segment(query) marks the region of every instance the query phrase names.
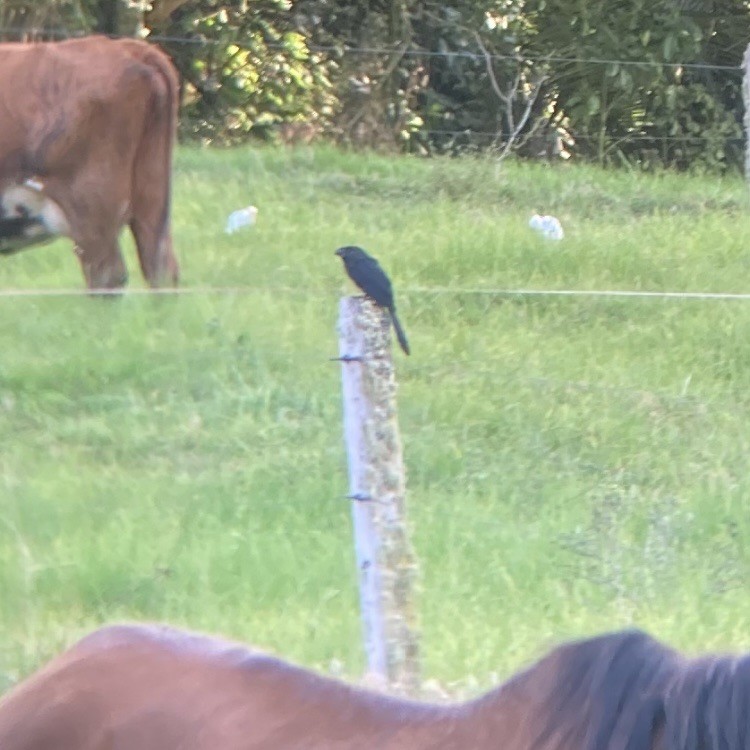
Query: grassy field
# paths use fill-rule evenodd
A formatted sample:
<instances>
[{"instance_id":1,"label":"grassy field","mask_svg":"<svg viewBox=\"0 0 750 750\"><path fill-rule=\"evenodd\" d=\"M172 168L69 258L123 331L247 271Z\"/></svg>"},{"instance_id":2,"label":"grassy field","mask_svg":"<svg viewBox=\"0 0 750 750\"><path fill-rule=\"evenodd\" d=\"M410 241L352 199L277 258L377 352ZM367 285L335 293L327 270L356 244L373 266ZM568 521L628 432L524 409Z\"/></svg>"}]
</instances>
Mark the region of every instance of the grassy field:
<instances>
[{"instance_id":1,"label":"grassy field","mask_svg":"<svg viewBox=\"0 0 750 750\"><path fill-rule=\"evenodd\" d=\"M750 292L750 216L742 180L607 172L583 167L383 158L324 150L182 151L178 155L175 190L175 238L186 287L243 287L243 292L199 293L171 298L130 295L116 301L64 296L0 296L0 668L1 690L97 623L128 618L154 619L227 634L324 670L334 665L356 680L362 660L342 432L335 324L338 297L350 291L333 249L356 242L376 254L392 276L414 356L396 353L402 434L408 468L409 508L420 566L424 675L456 689L474 690L503 678L562 639L635 624L685 649L750 648L750 474L750 301L525 296L488 293L500 289L615 289ZM80 273L70 248L60 242L1 262L0 289L81 288ZM568 233L561 243L543 241L526 226L533 212L556 213ZM260 210L257 226L232 236L222 234L227 212L252 201ZM130 245L131 287L142 286Z\"/></svg>"}]
</instances>

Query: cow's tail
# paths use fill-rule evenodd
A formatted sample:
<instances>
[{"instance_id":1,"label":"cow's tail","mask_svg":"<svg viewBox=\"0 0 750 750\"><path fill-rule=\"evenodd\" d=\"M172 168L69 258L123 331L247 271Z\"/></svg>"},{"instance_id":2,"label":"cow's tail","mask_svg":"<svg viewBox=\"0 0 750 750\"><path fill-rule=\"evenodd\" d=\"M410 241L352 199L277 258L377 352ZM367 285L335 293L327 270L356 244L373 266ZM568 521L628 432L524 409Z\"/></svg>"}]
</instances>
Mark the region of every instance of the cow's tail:
<instances>
[{"instance_id":1,"label":"cow's tail","mask_svg":"<svg viewBox=\"0 0 750 750\"><path fill-rule=\"evenodd\" d=\"M179 82L177 72L166 54L153 46L143 43L136 43L138 47L138 57L151 71L152 92L143 132L135 157L133 180L134 193L144 205L149 217L148 227L139 226L139 217L134 213L133 229L144 274L151 285L156 286L166 283L177 283L179 274L178 264L172 249L171 224L172 166L174 144L176 136L179 101ZM144 238L143 244L139 240L139 233Z\"/></svg>"}]
</instances>

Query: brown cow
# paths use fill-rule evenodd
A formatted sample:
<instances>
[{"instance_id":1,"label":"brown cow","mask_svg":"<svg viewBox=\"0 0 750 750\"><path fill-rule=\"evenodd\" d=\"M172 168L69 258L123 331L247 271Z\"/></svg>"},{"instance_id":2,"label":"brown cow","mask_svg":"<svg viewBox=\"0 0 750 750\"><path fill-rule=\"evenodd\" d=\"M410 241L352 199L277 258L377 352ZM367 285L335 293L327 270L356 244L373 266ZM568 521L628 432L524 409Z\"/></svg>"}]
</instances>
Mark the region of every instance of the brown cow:
<instances>
[{"instance_id":1,"label":"brown cow","mask_svg":"<svg viewBox=\"0 0 750 750\"><path fill-rule=\"evenodd\" d=\"M114 40L96 36L58 42L0 44L0 255L61 235L72 237L89 288L119 288L128 280L118 241L119 232L127 224L133 233L144 278L153 286L178 282L178 265L171 246L170 219L171 173L178 100L178 76L168 57L154 46L139 40Z\"/></svg>"},{"instance_id":2,"label":"brown cow","mask_svg":"<svg viewBox=\"0 0 750 750\"><path fill-rule=\"evenodd\" d=\"M0 749L5 750L746 750L750 741L750 656L685 658L639 630L616 632L560 646L508 682L471 701L446 705L407 701L350 686L238 645L165 627L128 625L106 627L90 635L0 699Z\"/></svg>"}]
</instances>

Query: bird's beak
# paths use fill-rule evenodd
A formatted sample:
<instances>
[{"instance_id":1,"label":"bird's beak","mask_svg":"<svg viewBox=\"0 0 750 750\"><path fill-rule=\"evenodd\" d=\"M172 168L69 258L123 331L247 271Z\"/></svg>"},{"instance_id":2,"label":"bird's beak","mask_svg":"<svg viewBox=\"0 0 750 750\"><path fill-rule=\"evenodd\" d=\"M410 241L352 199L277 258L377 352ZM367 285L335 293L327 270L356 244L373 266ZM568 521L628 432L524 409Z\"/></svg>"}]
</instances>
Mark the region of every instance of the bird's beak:
<instances>
[{"instance_id":1,"label":"bird's beak","mask_svg":"<svg viewBox=\"0 0 750 750\"><path fill-rule=\"evenodd\" d=\"M340 248L336 250L334 254L340 257L343 255L342 248Z\"/></svg>"}]
</instances>

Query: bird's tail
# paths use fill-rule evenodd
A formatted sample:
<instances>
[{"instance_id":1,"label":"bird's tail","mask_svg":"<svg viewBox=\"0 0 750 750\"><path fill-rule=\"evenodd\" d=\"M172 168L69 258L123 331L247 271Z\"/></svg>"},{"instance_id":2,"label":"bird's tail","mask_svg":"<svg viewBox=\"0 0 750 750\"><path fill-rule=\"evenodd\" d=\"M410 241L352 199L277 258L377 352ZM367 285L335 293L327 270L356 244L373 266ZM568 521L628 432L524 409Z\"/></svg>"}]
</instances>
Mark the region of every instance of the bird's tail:
<instances>
[{"instance_id":1,"label":"bird's tail","mask_svg":"<svg viewBox=\"0 0 750 750\"><path fill-rule=\"evenodd\" d=\"M397 339L403 351L408 355L410 354L410 348L405 333L395 312L395 308L391 308L390 313Z\"/></svg>"}]
</instances>

